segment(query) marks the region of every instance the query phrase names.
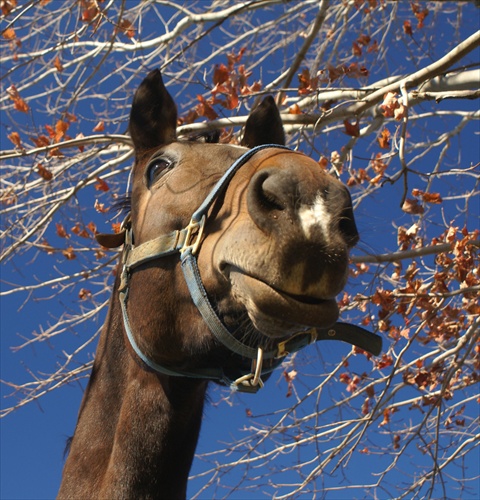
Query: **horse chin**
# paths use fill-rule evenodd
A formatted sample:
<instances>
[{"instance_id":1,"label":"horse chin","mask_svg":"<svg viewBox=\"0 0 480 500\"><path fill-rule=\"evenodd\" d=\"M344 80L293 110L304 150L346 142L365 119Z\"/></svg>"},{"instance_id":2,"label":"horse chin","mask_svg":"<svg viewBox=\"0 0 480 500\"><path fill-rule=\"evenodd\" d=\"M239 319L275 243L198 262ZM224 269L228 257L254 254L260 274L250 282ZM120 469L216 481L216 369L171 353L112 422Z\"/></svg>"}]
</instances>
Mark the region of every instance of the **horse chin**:
<instances>
[{"instance_id":1,"label":"horse chin","mask_svg":"<svg viewBox=\"0 0 480 500\"><path fill-rule=\"evenodd\" d=\"M273 338L286 337L313 327L326 328L333 325L338 318L339 312L335 299L293 295L275 288L260 279L250 276L238 268L230 267L228 275L234 297L244 306L249 317L256 330L268 337Z\"/></svg>"}]
</instances>

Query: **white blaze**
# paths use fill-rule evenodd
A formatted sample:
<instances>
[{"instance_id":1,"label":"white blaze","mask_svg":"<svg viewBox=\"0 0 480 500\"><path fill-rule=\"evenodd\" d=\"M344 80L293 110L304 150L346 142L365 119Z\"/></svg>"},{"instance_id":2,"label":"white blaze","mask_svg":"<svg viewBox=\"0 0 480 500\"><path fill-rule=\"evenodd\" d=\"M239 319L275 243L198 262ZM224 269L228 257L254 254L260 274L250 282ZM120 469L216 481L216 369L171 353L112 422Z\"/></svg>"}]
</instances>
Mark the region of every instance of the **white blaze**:
<instances>
[{"instance_id":1,"label":"white blaze","mask_svg":"<svg viewBox=\"0 0 480 500\"><path fill-rule=\"evenodd\" d=\"M331 216L327 209L325 201L322 196L318 193L313 205L305 206L301 206L298 212L301 226L307 237L310 237L313 227L319 226L326 238L328 238L330 221L331 221Z\"/></svg>"}]
</instances>

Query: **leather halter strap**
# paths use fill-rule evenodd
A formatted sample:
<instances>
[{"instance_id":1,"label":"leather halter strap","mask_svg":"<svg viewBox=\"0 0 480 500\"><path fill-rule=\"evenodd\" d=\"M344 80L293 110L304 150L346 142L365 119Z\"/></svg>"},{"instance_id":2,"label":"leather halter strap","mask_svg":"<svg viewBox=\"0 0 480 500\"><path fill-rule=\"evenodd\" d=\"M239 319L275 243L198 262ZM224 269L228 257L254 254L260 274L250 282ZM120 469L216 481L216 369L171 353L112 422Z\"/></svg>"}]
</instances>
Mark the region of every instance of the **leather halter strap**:
<instances>
[{"instance_id":1,"label":"leather halter strap","mask_svg":"<svg viewBox=\"0 0 480 500\"><path fill-rule=\"evenodd\" d=\"M199 208L195 211L186 227L158 237L137 246L133 245L133 232L129 219L124 223L125 237L123 256L123 266L119 291L120 301L126 335L135 353L149 369L164 375L217 380L230 385L240 391L247 392L256 392L263 385L261 378L263 359L273 360L272 366L263 372L273 371L282 361L285 356L296 351L317 340L341 340L357 346L376 355L380 353L382 341L380 337L359 327L343 323L337 323L330 329L318 329L314 328L300 332L284 341L278 342L274 349L265 352L261 347L255 349L237 340L221 322L209 300L201 279L197 263L196 254L201 243L208 210L219 195L225 190L236 171L261 149L274 148L291 151L288 147L277 145L261 145L247 151L234 162L215 185ZM216 339L231 351L243 358L252 360L251 370L233 382L228 379L222 368L197 369L193 372L169 369L157 364L142 352L136 341L129 322L127 307L130 275L135 268L149 261L173 254L180 252L181 265L184 276L193 301Z\"/></svg>"}]
</instances>

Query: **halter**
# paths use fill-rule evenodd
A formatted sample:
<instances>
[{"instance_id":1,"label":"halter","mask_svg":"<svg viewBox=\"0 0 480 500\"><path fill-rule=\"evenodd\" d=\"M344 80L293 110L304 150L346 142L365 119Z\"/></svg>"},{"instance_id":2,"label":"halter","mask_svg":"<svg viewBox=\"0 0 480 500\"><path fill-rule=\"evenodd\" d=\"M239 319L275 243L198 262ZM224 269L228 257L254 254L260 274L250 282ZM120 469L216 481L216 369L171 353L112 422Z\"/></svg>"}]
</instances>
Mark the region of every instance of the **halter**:
<instances>
[{"instance_id":1,"label":"halter","mask_svg":"<svg viewBox=\"0 0 480 500\"><path fill-rule=\"evenodd\" d=\"M148 368L158 373L171 376L216 380L242 392L257 392L263 385L261 375L272 371L282 362L284 357L315 341L332 339L346 341L376 355L380 353L382 341L380 337L359 327L343 323L337 323L330 329L312 329L300 332L283 341L277 343L272 350L264 351L263 347L253 348L236 339L225 326L217 315L209 300L201 279L196 256L202 241L208 211L212 204L226 189L234 174L254 155L259 151L268 148L274 148L293 151L283 145L259 145L246 152L235 161L215 185L198 209L194 212L188 225L184 228L158 237L137 246L133 244L133 232L129 217L124 223L125 238L122 260L123 265L119 290L119 295L125 331L132 348L136 354ZM226 376L222 368L197 369L193 372L169 369L156 363L145 355L138 346L131 328L127 310L130 277L133 270L146 262L175 253L180 253L181 265L185 280L194 303L211 331L217 340L231 351L241 357L251 359L251 368L243 372L242 376L233 381ZM263 360L272 360L272 366L262 371Z\"/></svg>"}]
</instances>

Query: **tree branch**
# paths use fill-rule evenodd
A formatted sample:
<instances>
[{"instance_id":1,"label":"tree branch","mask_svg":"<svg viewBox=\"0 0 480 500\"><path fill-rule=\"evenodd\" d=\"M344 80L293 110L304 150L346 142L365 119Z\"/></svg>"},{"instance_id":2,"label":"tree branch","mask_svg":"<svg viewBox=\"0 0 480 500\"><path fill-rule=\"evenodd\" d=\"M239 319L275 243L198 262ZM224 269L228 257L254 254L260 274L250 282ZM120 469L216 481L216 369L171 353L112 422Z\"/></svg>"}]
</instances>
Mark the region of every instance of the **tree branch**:
<instances>
[{"instance_id":1,"label":"tree branch","mask_svg":"<svg viewBox=\"0 0 480 500\"><path fill-rule=\"evenodd\" d=\"M453 251L454 243L444 243L446 244L441 244L423 247L410 250L396 252L385 254L371 255L353 256L350 260L354 263L375 263L394 262L429 255L433 255ZM477 247L480 247L480 240L470 241L466 244Z\"/></svg>"}]
</instances>

